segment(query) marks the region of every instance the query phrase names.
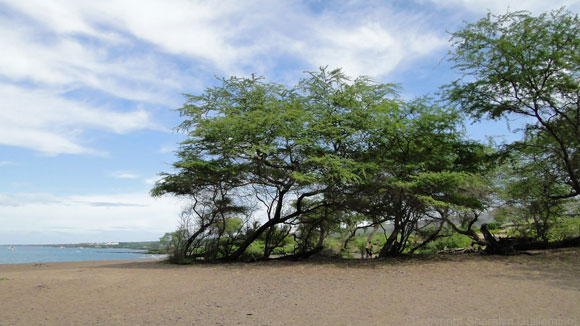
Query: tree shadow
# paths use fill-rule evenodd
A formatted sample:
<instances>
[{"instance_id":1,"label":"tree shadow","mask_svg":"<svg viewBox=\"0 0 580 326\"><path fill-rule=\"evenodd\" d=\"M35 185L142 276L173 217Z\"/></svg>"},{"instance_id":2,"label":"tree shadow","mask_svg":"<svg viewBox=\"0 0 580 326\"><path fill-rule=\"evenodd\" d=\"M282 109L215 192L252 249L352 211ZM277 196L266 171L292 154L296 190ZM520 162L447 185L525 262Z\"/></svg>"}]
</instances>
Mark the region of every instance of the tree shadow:
<instances>
[{"instance_id":1,"label":"tree shadow","mask_svg":"<svg viewBox=\"0 0 580 326\"><path fill-rule=\"evenodd\" d=\"M518 256L505 261L509 264L513 272L493 275L493 277L504 278L520 281L525 281L544 282L551 286L566 290L580 291L580 248L562 248L564 249L546 250L540 250L532 252L533 256Z\"/></svg>"},{"instance_id":2,"label":"tree shadow","mask_svg":"<svg viewBox=\"0 0 580 326\"><path fill-rule=\"evenodd\" d=\"M312 257L308 259L295 261L283 260L271 260L251 262L205 262L201 261L186 265L169 264L163 261L139 261L113 262L95 266L91 268L138 269L165 270L178 270L215 269L245 271L276 268L297 268L309 266L318 268L327 266L342 269L374 269L387 270L391 268L396 268L418 266L428 266L434 264L453 264L470 263L493 264L508 265L509 267L497 273L485 276L523 281L545 282L551 286L562 289L576 291L580 290L580 248L565 248L567 249L545 250L537 251L527 254L509 256L483 255L475 253L467 254L421 255L406 256L383 259L352 259L321 257Z\"/></svg>"},{"instance_id":3,"label":"tree shadow","mask_svg":"<svg viewBox=\"0 0 580 326\"><path fill-rule=\"evenodd\" d=\"M431 264L445 262L453 262L479 259L480 254L463 254L451 255L420 255L391 257L383 259L374 258L370 259L346 258L317 256L301 260L291 260L277 259L261 260L249 262L236 261L232 262L224 262L220 261L214 262L196 261L190 264L172 264L165 261L151 261L153 260L111 262L103 265L93 266L97 268L133 269L175 269L198 268L213 268L217 267L227 269L256 269L278 267L305 266L330 266L340 268L372 269L390 266L406 266Z\"/></svg>"}]
</instances>

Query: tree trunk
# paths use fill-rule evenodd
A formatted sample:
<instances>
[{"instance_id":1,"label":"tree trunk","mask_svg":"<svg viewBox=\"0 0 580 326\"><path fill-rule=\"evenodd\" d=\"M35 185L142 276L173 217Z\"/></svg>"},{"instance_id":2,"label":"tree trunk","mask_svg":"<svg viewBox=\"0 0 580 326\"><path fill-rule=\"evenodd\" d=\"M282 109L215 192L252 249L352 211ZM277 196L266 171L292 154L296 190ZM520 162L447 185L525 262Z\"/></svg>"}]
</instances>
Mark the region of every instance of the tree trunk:
<instances>
[{"instance_id":1,"label":"tree trunk","mask_svg":"<svg viewBox=\"0 0 580 326\"><path fill-rule=\"evenodd\" d=\"M366 258L372 258L372 246L371 242L376 233L380 227L382 225L379 223L374 226L373 230L369 236L368 235L367 241L365 246L366 250Z\"/></svg>"},{"instance_id":2,"label":"tree trunk","mask_svg":"<svg viewBox=\"0 0 580 326\"><path fill-rule=\"evenodd\" d=\"M312 250L308 251L300 252L296 254L285 256L279 258L277 259L284 260L297 260L306 259L313 255L318 253L324 249L323 242L325 235L324 229L321 226L319 237L317 244Z\"/></svg>"},{"instance_id":3,"label":"tree trunk","mask_svg":"<svg viewBox=\"0 0 580 326\"><path fill-rule=\"evenodd\" d=\"M491 254L497 254L504 255L516 253L511 243L504 241L498 241L489 231L486 223L481 225L480 230L484 237L486 243L486 247L485 252Z\"/></svg>"},{"instance_id":4,"label":"tree trunk","mask_svg":"<svg viewBox=\"0 0 580 326\"><path fill-rule=\"evenodd\" d=\"M429 243L433 241L438 238L439 238L439 234L441 231L445 222L443 221L442 221L439 226L436 232L435 232L430 235L421 243L410 250L409 253L412 254L417 250L423 247Z\"/></svg>"},{"instance_id":5,"label":"tree trunk","mask_svg":"<svg viewBox=\"0 0 580 326\"><path fill-rule=\"evenodd\" d=\"M285 222L281 219L281 214L283 203L284 197L287 192L289 188L285 188L287 189L280 190L278 196L276 208L274 213L274 217L264 224L257 230L247 238L233 254L222 259L228 261L237 260L245 251L260 235L271 227L279 223Z\"/></svg>"},{"instance_id":6,"label":"tree trunk","mask_svg":"<svg viewBox=\"0 0 580 326\"><path fill-rule=\"evenodd\" d=\"M265 259L269 258L270 255L273 248L270 248L271 235L272 235L274 228L274 226L273 226L269 228L267 233L264 245L264 251L263 258Z\"/></svg>"},{"instance_id":7,"label":"tree trunk","mask_svg":"<svg viewBox=\"0 0 580 326\"><path fill-rule=\"evenodd\" d=\"M342 247L341 245L342 250L346 250L348 246L348 244L352 238L356 235L356 233L359 229L359 227L355 227L346 238L343 242Z\"/></svg>"},{"instance_id":8,"label":"tree trunk","mask_svg":"<svg viewBox=\"0 0 580 326\"><path fill-rule=\"evenodd\" d=\"M229 256L222 258L226 261L230 261L237 260L245 251L260 235L271 227L283 221L278 218L276 219L272 219L265 223L248 237L240 246L234 253Z\"/></svg>"},{"instance_id":9,"label":"tree trunk","mask_svg":"<svg viewBox=\"0 0 580 326\"><path fill-rule=\"evenodd\" d=\"M192 236L189 237L183 249L183 256L186 257L191 258L190 255L188 255L189 250L193 242L198 236L206 230L207 226L208 225L202 225L199 230L195 232Z\"/></svg>"},{"instance_id":10,"label":"tree trunk","mask_svg":"<svg viewBox=\"0 0 580 326\"><path fill-rule=\"evenodd\" d=\"M398 234L399 234L399 230L400 228L396 225L391 234L388 238L385 244L381 249L380 253L379 254L379 258L391 257L396 256L398 255L398 251L396 247Z\"/></svg>"}]
</instances>

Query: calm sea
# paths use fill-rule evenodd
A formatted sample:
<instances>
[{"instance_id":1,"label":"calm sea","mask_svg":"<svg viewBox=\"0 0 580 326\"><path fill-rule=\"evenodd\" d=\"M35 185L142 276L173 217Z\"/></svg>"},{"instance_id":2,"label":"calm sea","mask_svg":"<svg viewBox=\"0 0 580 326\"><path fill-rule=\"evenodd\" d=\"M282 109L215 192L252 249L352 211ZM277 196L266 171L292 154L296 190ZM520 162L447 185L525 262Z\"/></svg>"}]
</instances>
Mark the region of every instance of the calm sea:
<instances>
[{"instance_id":1,"label":"calm sea","mask_svg":"<svg viewBox=\"0 0 580 326\"><path fill-rule=\"evenodd\" d=\"M36 246L14 246L15 250L9 250L10 246L0 246L0 264L29 263L54 262L79 261L104 260L120 260L135 259L156 258L161 259L163 255L153 255L145 254L142 250L103 248L67 248Z\"/></svg>"}]
</instances>

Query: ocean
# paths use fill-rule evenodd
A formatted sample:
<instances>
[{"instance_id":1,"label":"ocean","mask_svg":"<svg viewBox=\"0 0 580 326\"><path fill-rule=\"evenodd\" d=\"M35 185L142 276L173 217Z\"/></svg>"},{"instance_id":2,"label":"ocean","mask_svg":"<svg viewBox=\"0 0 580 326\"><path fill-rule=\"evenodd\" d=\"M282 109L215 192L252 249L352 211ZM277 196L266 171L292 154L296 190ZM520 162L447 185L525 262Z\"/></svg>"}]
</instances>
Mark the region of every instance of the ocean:
<instances>
[{"instance_id":1,"label":"ocean","mask_svg":"<svg viewBox=\"0 0 580 326\"><path fill-rule=\"evenodd\" d=\"M59 248L59 247L19 245L13 247L13 249L9 246L0 245L0 264L33 263L59 262L78 261L107 260L120 260L137 259L156 258L161 259L164 255L155 255L145 254L145 251L141 250L106 248Z\"/></svg>"}]
</instances>

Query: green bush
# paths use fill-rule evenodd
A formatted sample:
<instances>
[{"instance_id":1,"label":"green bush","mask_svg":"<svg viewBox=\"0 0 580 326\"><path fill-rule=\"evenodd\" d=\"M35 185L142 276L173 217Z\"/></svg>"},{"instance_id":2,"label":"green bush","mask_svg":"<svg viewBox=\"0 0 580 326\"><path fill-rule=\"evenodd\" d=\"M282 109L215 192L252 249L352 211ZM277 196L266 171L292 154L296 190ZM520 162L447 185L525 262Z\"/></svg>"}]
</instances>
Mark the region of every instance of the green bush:
<instances>
[{"instance_id":1,"label":"green bush","mask_svg":"<svg viewBox=\"0 0 580 326\"><path fill-rule=\"evenodd\" d=\"M558 241L566 239L580 236L580 217L575 218L564 218L555 223L552 227L548 232L548 238L552 241Z\"/></svg>"},{"instance_id":2,"label":"green bush","mask_svg":"<svg viewBox=\"0 0 580 326\"><path fill-rule=\"evenodd\" d=\"M502 227L501 223L495 222L491 222L493 223L487 223L487 226L488 230L498 230L502 228Z\"/></svg>"},{"instance_id":3,"label":"green bush","mask_svg":"<svg viewBox=\"0 0 580 326\"><path fill-rule=\"evenodd\" d=\"M446 237L437 239L429 243L422 248L418 249L415 253L424 254L431 254L436 253L440 251L445 250L460 248L465 248L470 246L473 240L467 236L458 233L454 233L450 236Z\"/></svg>"},{"instance_id":4,"label":"green bush","mask_svg":"<svg viewBox=\"0 0 580 326\"><path fill-rule=\"evenodd\" d=\"M255 261L262 258L264 254L264 242L260 240L256 240L247 248L240 258L244 261Z\"/></svg>"},{"instance_id":5,"label":"green bush","mask_svg":"<svg viewBox=\"0 0 580 326\"><path fill-rule=\"evenodd\" d=\"M325 253L326 251L328 254L333 255L339 254L342 248L342 244L340 240L340 239L335 238L331 237L329 237L324 240Z\"/></svg>"}]
</instances>

